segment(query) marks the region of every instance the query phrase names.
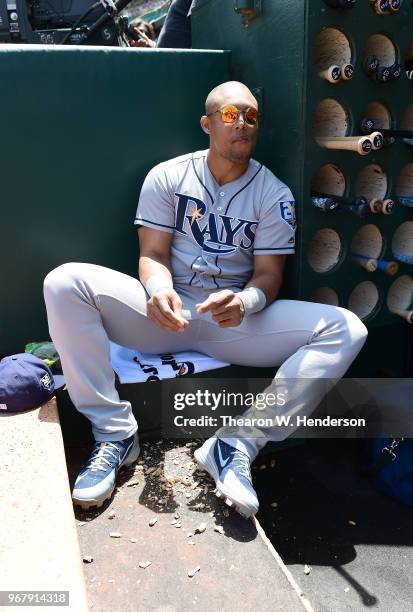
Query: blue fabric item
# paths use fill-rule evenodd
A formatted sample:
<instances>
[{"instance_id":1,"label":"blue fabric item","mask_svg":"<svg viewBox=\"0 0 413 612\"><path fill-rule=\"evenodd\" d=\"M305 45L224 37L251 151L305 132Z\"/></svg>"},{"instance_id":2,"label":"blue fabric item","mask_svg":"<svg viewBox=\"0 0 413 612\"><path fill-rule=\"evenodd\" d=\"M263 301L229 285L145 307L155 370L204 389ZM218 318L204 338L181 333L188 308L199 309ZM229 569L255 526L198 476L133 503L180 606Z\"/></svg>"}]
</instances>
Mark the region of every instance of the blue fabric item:
<instances>
[{"instance_id":1,"label":"blue fabric item","mask_svg":"<svg viewBox=\"0 0 413 612\"><path fill-rule=\"evenodd\" d=\"M371 481L377 489L409 506L413 506L413 439L404 439L397 447L394 451L396 456L395 459L380 469ZM392 439L389 438L385 439L373 439L368 441L368 453L371 461L380 461L383 457L383 449L391 445Z\"/></svg>"},{"instance_id":2,"label":"blue fabric item","mask_svg":"<svg viewBox=\"0 0 413 612\"><path fill-rule=\"evenodd\" d=\"M64 380L62 376L54 377L49 367L40 359L29 353L23 353L5 357L0 363L0 410L13 412L25 410L37 407L50 399L53 395L55 390L64 384Z\"/></svg>"}]
</instances>

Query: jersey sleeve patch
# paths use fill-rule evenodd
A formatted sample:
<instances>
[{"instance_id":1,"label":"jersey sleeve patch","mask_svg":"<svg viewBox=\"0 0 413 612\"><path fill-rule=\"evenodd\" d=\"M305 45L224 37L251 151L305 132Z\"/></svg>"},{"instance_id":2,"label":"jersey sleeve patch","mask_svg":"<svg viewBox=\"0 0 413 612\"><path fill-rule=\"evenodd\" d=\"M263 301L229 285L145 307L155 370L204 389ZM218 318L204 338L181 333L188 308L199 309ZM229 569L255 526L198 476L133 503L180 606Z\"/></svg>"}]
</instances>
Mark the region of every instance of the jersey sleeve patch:
<instances>
[{"instance_id":1,"label":"jersey sleeve patch","mask_svg":"<svg viewBox=\"0 0 413 612\"><path fill-rule=\"evenodd\" d=\"M280 214L282 219L295 230L296 228L295 201L280 201L278 203L280 210Z\"/></svg>"}]
</instances>

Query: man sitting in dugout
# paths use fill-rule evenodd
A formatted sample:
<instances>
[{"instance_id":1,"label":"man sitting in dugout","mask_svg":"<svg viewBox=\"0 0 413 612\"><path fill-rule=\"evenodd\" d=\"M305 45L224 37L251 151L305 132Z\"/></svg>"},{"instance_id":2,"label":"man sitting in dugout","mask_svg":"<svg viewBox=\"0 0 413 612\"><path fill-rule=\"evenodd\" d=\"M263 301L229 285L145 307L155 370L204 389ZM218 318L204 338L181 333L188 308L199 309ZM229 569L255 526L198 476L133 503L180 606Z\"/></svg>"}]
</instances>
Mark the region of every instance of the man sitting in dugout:
<instances>
[{"instance_id":1,"label":"man sitting in dugout","mask_svg":"<svg viewBox=\"0 0 413 612\"><path fill-rule=\"evenodd\" d=\"M336 381L342 377L366 341L367 329L353 313L340 307L278 298L286 257L294 253L296 227L292 192L267 168L252 158L258 134L258 102L243 83L231 81L217 86L207 96L205 113L200 120L201 128L209 137L209 148L160 163L148 173L141 190L136 219L140 243L139 280L116 271L87 263L67 263L50 272L45 280L44 291L51 336L60 355L70 397L78 410L91 421L96 445L74 484L73 501L83 507L100 506L113 492L119 468L134 462L139 455L138 428L130 403L119 398L109 356L109 340L144 352L159 353L195 350L227 363L258 367L280 366L272 384L281 385L286 381L305 380L305 391L290 384L290 395L284 407L267 407L264 415L309 415L316 408L326 388L319 380ZM251 479L250 465L266 442L283 440L294 431L294 427L241 427L220 429L195 452L195 460L215 480L216 494L247 518L258 511L258 500ZM249 421L258 415L254 405L242 416Z\"/></svg>"}]
</instances>

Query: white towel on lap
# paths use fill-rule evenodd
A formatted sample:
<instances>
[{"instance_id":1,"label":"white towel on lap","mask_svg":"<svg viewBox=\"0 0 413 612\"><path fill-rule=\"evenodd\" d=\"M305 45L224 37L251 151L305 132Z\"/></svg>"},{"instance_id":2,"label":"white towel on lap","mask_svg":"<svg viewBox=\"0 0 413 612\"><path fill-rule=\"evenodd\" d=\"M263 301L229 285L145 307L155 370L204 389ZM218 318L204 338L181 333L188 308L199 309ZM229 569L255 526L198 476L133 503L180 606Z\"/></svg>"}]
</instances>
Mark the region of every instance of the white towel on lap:
<instances>
[{"instance_id":1,"label":"white towel on lap","mask_svg":"<svg viewBox=\"0 0 413 612\"><path fill-rule=\"evenodd\" d=\"M136 383L177 377L218 368L224 367L231 364L217 360L206 355L195 351L179 352L158 355L141 352L137 350L124 347L110 341L110 354L111 366L118 376L121 383Z\"/></svg>"}]
</instances>

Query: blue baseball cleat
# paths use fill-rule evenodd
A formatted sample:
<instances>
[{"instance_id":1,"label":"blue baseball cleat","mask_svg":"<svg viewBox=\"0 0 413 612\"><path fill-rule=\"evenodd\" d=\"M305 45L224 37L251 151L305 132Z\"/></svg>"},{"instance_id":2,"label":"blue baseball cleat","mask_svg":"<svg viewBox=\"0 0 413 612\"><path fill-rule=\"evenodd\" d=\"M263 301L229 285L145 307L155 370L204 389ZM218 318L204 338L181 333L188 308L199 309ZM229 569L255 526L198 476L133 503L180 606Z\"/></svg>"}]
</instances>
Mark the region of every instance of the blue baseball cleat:
<instances>
[{"instance_id":1,"label":"blue baseball cleat","mask_svg":"<svg viewBox=\"0 0 413 612\"><path fill-rule=\"evenodd\" d=\"M117 474L120 468L127 466L135 462L139 455L140 450L138 438L138 434L136 432L134 435L124 440L115 442L96 442L91 455L88 461L79 473L74 486L72 497L74 504L80 506L84 509L88 509L93 506L101 507L105 500L110 498L115 487Z\"/></svg>"},{"instance_id":2,"label":"blue baseball cleat","mask_svg":"<svg viewBox=\"0 0 413 612\"><path fill-rule=\"evenodd\" d=\"M229 507L234 507L244 518L249 518L257 512L259 507L258 499L252 484L249 456L217 438L210 438L198 449L194 452L194 456L200 468L208 472L216 482L216 496L223 499Z\"/></svg>"}]
</instances>

